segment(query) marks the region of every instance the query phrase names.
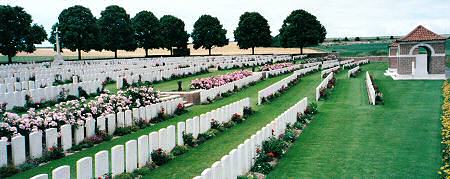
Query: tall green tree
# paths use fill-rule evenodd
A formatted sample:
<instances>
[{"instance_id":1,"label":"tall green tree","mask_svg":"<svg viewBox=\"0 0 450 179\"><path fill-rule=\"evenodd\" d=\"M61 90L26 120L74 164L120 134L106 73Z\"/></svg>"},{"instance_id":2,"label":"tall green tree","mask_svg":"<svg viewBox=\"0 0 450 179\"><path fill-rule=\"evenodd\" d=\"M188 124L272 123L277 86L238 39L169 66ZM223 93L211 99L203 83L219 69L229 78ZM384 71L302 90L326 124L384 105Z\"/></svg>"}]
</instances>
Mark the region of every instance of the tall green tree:
<instances>
[{"instance_id":1,"label":"tall green tree","mask_svg":"<svg viewBox=\"0 0 450 179\"><path fill-rule=\"evenodd\" d=\"M170 15L165 15L160 19L161 31L162 43L162 47L167 49L170 50L171 55L173 55L173 47L180 48L187 48L187 43L189 36L189 35L185 30L185 26L184 22L180 19Z\"/></svg>"},{"instance_id":2,"label":"tall green tree","mask_svg":"<svg viewBox=\"0 0 450 179\"><path fill-rule=\"evenodd\" d=\"M134 28L135 33L135 37L137 42L138 47L145 49L145 56L148 56L148 50L151 49L156 49L160 47L161 45L160 23L158 18L151 12L147 11L142 11L138 13L132 19L132 24Z\"/></svg>"},{"instance_id":3,"label":"tall green tree","mask_svg":"<svg viewBox=\"0 0 450 179\"><path fill-rule=\"evenodd\" d=\"M102 50L102 43L100 37L99 30L96 19L88 8L78 5L76 5L63 10L60 14L58 18L58 29L60 32L59 39L61 44L64 44L64 47L72 51L78 51L78 60L81 60L81 51L89 52L91 50Z\"/></svg>"},{"instance_id":4,"label":"tall green tree","mask_svg":"<svg viewBox=\"0 0 450 179\"><path fill-rule=\"evenodd\" d=\"M30 15L21 7L16 6L14 7L7 5L0 5L0 53L4 55L8 56L8 63L12 63L12 58L19 52L26 52L30 53L34 52L36 48L34 44L39 44L47 39L47 35L43 27L36 24L31 25L32 19Z\"/></svg>"},{"instance_id":5,"label":"tall green tree","mask_svg":"<svg viewBox=\"0 0 450 179\"><path fill-rule=\"evenodd\" d=\"M295 47L300 48L300 53L303 54L303 49L304 47L316 45L324 41L327 33L325 27L319 22L315 16L311 14L304 10L294 10L284 21L281 29L280 30L280 38L282 47Z\"/></svg>"},{"instance_id":6,"label":"tall green tree","mask_svg":"<svg viewBox=\"0 0 450 179\"><path fill-rule=\"evenodd\" d=\"M112 5L107 7L104 11L101 12L101 16L98 21L100 29L103 44L103 48L106 50L113 51L116 59L117 57L117 50L121 50L132 51L136 49L137 45L136 41L134 37L134 32L130 18L130 15L126 13L125 9L116 5Z\"/></svg>"},{"instance_id":7,"label":"tall green tree","mask_svg":"<svg viewBox=\"0 0 450 179\"><path fill-rule=\"evenodd\" d=\"M264 47L271 46L272 42L272 38L270 34L271 33L270 28L267 20L263 16L256 12L246 12L240 16L239 22L238 26L234 32L235 41L237 41L239 48L244 49L252 48L252 54L254 54L254 47Z\"/></svg>"},{"instance_id":8,"label":"tall green tree","mask_svg":"<svg viewBox=\"0 0 450 179\"><path fill-rule=\"evenodd\" d=\"M193 31L191 35L191 36L193 40L193 45L194 49L197 49L201 47L205 49L208 49L209 53L210 56L211 54L211 50L213 46L222 47L226 45L228 45L228 40L226 37L226 32L227 32L223 27L223 26L217 18L209 15L203 15L195 22Z\"/></svg>"}]
</instances>

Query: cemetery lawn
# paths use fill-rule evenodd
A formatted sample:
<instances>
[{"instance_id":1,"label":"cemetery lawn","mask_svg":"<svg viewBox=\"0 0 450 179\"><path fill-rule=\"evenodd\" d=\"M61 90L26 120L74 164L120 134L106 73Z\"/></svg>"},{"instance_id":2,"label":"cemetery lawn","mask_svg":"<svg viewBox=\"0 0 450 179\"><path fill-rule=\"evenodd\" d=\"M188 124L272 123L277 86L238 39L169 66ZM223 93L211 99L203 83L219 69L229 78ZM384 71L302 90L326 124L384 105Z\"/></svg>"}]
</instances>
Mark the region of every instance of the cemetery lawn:
<instances>
[{"instance_id":1,"label":"cemetery lawn","mask_svg":"<svg viewBox=\"0 0 450 179\"><path fill-rule=\"evenodd\" d=\"M84 157L94 157L95 153L104 150L109 150L116 145L123 145L130 140L137 140L137 138L143 135L147 135L151 132L157 131L170 125L176 125L177 123L210 111L212 110L231 103L250 96L254 106L255 104L257 96L257 92L286 77L290 75L291 73L272 78L256 83L256 85L246 88L236 93L229 97L217 100L211 104L205 105L196 105L188 109L188 113L172 118L168 120L140 130L136 132L120 137L116 137L110 141L104 142L100 144L57 160L54 160L46 164L17 174L9 178L14 178L18 179L29 178L39 174L47 173L47 174L51 175L51 171L56 168L63 165L69 165L70 167L72 178L76 178L76 161ZM173 83L170 81L166 82L162 82L161 85L165 83ZM291 105L282 105L286 108ZM215 75L215 73L207 73L210 75ZM291 101L297 101L296 99Z\"/></svg>"},{"instance_id":2,"label":"cemetery lawn","mask_svg":"<svg viewBox=\"0 0 450 179\"><path fill-rule=\"evenodd\" d=\"M274 119L283 112L306 96L310 100L314 99L315 93L315 87L321 82L320 73L315 73L301 78L300 82L292 87L288 91L272 101L261 106L255 106L257 94L257 90L253 93L246 93L241 97L250 96L256 113L252 115L242 123L237 125L207 141L201 145L190 150L189 152L177 157L173 160L157 169L150 172L143 178L192 178L198 175L200 175L203 170L210 167L214 162L220 160L221 157L227 154L233 149L243 142L256 132Z\"/></svg>"},{"instance_id":3,"label":"cemetery lawn","mask_svg":"<svg viewBox=\"0 0 450 179\"><path fill-rule=\"evenodd\" d=\"M442 81L395 81L383 75L384 70L388 68L386 63L373 63L369 65L362 66L363 72L367 70L374 76L375 82L383 93L385 98L385 106L369 106L364 82L365 74L361 73L357 78L347 79L342 73L338 75L337 85L330 99L319 103L319 113L316 118L304 132L267 178L439 178L437 172L441 163L440 126L440 117L442 100L441 93Z\"/></svg>"}]
</instances>

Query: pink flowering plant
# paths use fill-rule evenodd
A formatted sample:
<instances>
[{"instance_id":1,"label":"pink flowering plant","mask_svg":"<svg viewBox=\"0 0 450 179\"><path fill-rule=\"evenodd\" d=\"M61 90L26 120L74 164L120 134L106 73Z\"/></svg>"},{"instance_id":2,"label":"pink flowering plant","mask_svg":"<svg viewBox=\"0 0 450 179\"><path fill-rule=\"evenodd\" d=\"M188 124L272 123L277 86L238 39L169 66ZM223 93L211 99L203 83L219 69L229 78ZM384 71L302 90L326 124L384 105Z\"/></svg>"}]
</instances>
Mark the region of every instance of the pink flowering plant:
<instances>
[{"instance_id":1,"label":"pink flowering plant","mask_svg":"<svg viewBox=\"0 0 450 179\"><path fill-rule=\"evenodd\" d=\"M289 67L293 65L292 63L279 63L277 64L266 64L259 69L262 71L270 71L284 68Z\"/></svg>"},{"instance_id":2,"label":"pink flowering plant","mask_svg":"<svg viewBox=\"0 0 450 179\"><path fill-rule=\"evenodd\" d=\"M155 91L152 87L132 87L125 90L121 90L116 94L103 93L91 100L87 100L83 97L78 100L73 100L59 103L52 108L48 107L37 112L34 108L29 109L26 114L20 116L16 113L6 112L3 115L3 121L0 122L0 136L5 137L11 137L18 134L25 135L34 131L44 130L50 128L58 128L63 125L68 124L78 126L83 126L88 118L95 118L122 111L122 112L131 108L143 106L160 102L159 95L159 91Z\"/></svg>"},{"instance_id":3,"label":"pink flowering plant","mask_svg":"<svg viewBox=\"0 0 450 179\"><path fill-rule=\"evenodd\" d=\"M242 71L238 71L227 74L214 77L195 79L191 81L191 89L210 89L216 87L221 86L228 83L239 80L252 75L252 72L244 70Z\"/></svg>"}]
</instances>

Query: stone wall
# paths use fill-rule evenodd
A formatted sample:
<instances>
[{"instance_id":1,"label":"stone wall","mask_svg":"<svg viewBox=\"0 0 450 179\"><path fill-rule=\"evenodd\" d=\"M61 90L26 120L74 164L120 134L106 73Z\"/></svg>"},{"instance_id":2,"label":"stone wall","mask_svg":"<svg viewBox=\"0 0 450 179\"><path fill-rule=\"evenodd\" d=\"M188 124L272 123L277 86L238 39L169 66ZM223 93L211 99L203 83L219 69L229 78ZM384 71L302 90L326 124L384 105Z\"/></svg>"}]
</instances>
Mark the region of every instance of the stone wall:
<instances>
[{"instance_id":1,"label":"stone wall","mask_svg":"<svg viewBox=\"0 0 450 179\"><path fill-rule=\"evenodd\" d=\"M368 59L371 62L387 62L389 61L389 57L387 56L369 56L365 57L341 57L339 58L343 60L354 59L356 61Z\"/></svg>"},{"instance_id":2,"label":"stone wall","mask_svg":"<svg viewBox=\"0 0 450 179\"><path fill-rule=\"evenodd\" d=\"M415 57L400 57L398 61L398 69L397 73L400 74L412 74L412 62L415 61Z\"/></svg>"},{"instance_id":3,"label":"stone wall","mask_svg":"<svg viewBox=\"0 0 450 179\"><path fill-rule=\"evenodd\" d=\"M397 57L389 57L389 68L398 68L398 62Z\"/></svg>"},{"instance_id":4,"label":"stone wall","mask_svg":"<svg viewBox=\"0 0 450 179\"><path fill-rule=\"evenodd\" d=\"M446 71L445 56L432 56L431 58L430 65L430 69L429 73L432 74L445 74Z\"/></svg>"}]
</instances>

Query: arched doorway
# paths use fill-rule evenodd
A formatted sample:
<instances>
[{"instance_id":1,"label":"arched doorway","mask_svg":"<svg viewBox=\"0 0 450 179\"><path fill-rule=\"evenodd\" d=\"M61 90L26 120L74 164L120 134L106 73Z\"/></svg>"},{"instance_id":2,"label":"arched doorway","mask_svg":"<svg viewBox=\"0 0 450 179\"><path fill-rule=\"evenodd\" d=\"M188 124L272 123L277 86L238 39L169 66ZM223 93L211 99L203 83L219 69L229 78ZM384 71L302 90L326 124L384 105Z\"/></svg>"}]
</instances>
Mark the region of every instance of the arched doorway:
<instances>
[{"instance_id":1,"label":"arched doorway","mask_svg":"<svg viewBox=\"0 0 450 179\"><path fill-rule=\"evenodd\" d=\"M413 68L413 75L426 75L430 74L431 68L431 60L434 50L431 46L427 44L422 43L415 45L412 49L411 47L410 55L416 56L415 57L415 62L412 68Z\"/></svg>"}]
</instances>

